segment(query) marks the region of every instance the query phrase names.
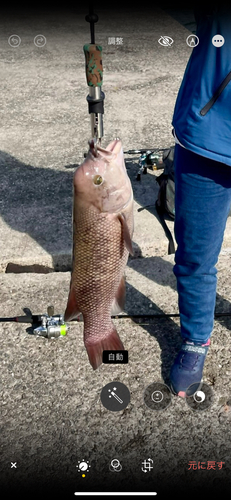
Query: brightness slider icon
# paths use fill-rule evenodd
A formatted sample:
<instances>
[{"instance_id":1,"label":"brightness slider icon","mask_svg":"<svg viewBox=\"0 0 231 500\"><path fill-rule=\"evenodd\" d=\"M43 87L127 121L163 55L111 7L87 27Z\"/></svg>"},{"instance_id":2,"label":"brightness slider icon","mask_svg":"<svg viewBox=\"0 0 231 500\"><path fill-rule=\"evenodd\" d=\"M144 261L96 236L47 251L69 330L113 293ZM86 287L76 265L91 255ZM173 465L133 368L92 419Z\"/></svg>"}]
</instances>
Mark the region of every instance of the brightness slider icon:
<instances>
[{"instance_id":1,"label":"brightness slider icon","mask_svg":"<svg viewBox=\"0 0 231 500\"><path fill-rule=\"evenodd\" d=\"M85 472L89 472L89 468L92 466L89 464L89 461L81 460L83 461L78 461L78 465L75 466L78 467L78 472L82 472L82 477L85 477Z\"/></svg>"}]
</instances>

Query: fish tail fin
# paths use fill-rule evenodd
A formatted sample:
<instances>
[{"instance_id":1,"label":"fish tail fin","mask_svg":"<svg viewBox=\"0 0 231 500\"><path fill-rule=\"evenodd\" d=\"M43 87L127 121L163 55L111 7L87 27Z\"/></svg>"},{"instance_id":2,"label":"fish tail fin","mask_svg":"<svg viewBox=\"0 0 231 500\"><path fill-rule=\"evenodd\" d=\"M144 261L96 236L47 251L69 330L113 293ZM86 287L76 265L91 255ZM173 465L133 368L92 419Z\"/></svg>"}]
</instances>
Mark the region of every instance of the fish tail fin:
<instances>
[{"instance_id":1,"label":"fish tail fin","mask_svg":"<svg viewBox=\"0 0 231 500\"><path fill-rule=\"evenodd\" d=\"M98 340L91 341L85 340L85 345L89 359L90 363L95 371L99 367L102 362L103 352L105 350L124 350L124 347L113 324L107 336Z\"/></svg>"}]
</instances>

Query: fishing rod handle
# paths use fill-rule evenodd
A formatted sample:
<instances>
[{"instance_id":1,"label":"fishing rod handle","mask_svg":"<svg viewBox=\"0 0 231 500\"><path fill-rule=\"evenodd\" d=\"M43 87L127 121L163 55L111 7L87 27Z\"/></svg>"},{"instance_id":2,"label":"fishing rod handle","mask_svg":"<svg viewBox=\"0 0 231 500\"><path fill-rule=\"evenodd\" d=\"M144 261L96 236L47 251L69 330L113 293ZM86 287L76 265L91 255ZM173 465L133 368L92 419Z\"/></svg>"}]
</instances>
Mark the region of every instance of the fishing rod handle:
<instances>
[{"instance_id":1,"label":"fishing rod handle","mask_svg":"<svg viewBox=\"0 0 231 500\"><path fill-rule=\"evenodd\" d=\"M103 82L103 77L102 54L102 48L100 45L92 44L84 44L83 50L85 55L86 65L86 77L88 86L93 87L101 87Z\"/></svg>"}]
</instances>

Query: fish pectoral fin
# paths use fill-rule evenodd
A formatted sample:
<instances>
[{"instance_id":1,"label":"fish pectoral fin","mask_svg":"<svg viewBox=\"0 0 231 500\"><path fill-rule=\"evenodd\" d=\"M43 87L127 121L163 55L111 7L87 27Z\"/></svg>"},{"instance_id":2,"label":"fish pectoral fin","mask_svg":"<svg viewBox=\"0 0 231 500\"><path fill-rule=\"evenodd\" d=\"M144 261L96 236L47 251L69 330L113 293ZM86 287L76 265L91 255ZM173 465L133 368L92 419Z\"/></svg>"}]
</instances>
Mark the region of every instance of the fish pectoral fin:
<instances>
[{"instance_id":1,"label":"fish pectoral fin","mask_svg":"<svg viewBox=\"0 0 231 500\"><path fill-rule=\"evenodd\" d=\"M118 215L118 218L121 224L123 233L123 237L125 242L125 245L130 254L132 255L134 254L132 246L132 242L129 230L125 216L122 213Z\"/></svg>"},{"instance_id":2,"label":"fish pectoral fin","mask_svg":"<svg viewBox=\"0 0 231 500\"><path fill-rule=\"evenodd\" d=\"M81 311L79 309L76 298L73 285L71 288L69 294L68 300L64 316L64 320L67 321L77 318Z\"/></svg>"},{"instance_id":3,"label":"fish pectoral fin","mask_svg":"<svg viewBox=\"0 0 231 500\"><path fill-rule=\"evenodd\" d=\"M125 286L125 277L123 276L121 280L117 291L113 302L111 311L111 315L116 315L122 311L124 310L125 302L126 287Z\"/></svg>"}]
</instances>

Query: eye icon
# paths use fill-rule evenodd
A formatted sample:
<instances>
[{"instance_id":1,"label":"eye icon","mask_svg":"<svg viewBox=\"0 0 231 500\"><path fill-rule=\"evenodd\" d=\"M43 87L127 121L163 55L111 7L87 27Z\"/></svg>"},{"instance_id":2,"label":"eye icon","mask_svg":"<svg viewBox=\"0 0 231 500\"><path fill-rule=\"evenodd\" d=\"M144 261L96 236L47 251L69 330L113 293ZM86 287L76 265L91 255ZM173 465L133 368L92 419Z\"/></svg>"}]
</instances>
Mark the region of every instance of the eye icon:
<instances>
[{"instance_id":1,"label":"eye icon","mask_svg":"<svg viewBox=\"0 0 231 500\"><path fill-rule=\"evenodd\" d=\"M163 46L170 46L172 45L174 41L171 37L167 36L161 36L158 41L159 44Z\"/></svg>"}]
</instances>

